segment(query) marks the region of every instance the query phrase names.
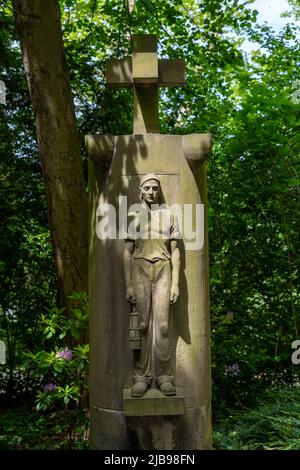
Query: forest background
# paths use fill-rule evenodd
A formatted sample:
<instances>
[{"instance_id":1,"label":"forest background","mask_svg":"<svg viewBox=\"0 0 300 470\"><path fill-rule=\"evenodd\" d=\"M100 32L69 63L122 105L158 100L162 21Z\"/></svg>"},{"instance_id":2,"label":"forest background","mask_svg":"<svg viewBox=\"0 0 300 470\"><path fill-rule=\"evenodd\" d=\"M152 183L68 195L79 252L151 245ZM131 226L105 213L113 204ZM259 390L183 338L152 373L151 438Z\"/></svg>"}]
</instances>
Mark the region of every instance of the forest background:
<instances>
[{"instance_id":1,"label":"forest background","mask_svg":"<svg viewBox=\"0 0 300 470\"><path fill-rule=\"evenodd\" d=\"M159 33L159 57L184 58L186 62L186 86L179 89L163 89L160 94L161 133L184 134L211 132L214 136L214 145L208 164L209 230L214 436L214 448L300 448L299 389L299 355L293 353L292 342L300 340L299 289L299 159L300 149L299 0L288 0L284 25L275 31L269 24L259 22L254 0L138 0L131 14L126 0L0 0L0 79L6 85L6 103L0 102L0 337L6 344L6 364L0 365L0 449L86 448L88 435L88 343L87 255L87 157L84 147L84 134L132 134L133 110L132 90L105 87L105 61L111 57L120 58L131 54L132 33Z\"/></svg>"}]
</instances>

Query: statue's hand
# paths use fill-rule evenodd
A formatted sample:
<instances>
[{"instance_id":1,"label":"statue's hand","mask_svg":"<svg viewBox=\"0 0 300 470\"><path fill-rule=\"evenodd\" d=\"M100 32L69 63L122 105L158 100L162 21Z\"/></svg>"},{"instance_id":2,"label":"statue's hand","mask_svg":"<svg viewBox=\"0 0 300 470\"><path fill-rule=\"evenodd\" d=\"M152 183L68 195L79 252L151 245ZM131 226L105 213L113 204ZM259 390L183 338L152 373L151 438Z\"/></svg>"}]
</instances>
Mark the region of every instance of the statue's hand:
<instances>
[{"instance_id":1,"label":"statue's hand","mask_svg":"<svg viewBox=\"0 0 300 470\"><path fill-rule=\"evenodd\" d=\"M170 299L170 303L174 305L177 300L179 296L179 289L178 285L172 285L171 290Z\"/></svg>"},{"instance_id":2,"label":"statue's hand","mask_svg":"<svg viewBox=\"0 0 300 470\"><path fill-rule=\"evenodd\" d=\"M135 304L136 302L136 300L134 290L132 286L128 287L130 288L127 288L126 293L126 300L130 302L131 304Z\"/></svg>"}]
</instances>

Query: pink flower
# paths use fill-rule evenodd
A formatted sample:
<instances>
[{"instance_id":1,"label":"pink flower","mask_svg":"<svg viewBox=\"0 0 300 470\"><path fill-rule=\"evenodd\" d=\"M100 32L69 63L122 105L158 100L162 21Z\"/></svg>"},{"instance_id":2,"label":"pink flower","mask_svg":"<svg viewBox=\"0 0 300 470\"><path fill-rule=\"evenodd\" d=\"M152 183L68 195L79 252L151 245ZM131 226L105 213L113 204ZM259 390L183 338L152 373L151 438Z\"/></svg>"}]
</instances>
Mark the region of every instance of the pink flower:
<instances>
[{"instance_id":1,"label":"pink flower","mask_svg":"<svg viewBox=\"0 0 300 470\"><path fill-rule=\"evenodd\" d=\"M52 383L48 383L50 384L46 384L44 387L44 391L47 392L51 393L51 392L55 391L56 387L56 385Z\"/></svg>"},{"instance_id":2,"label":"pink flower","mask_svg":"<svg viewBox=\"0 0 300 470\"><path fill-rule=\"evenodd\" d=\"M58 357L62 358L66 360L71 360L72 358L72 350L71 350L67 348L65 348L65 349L61 351L56 353L56 357Z\"/></svg>"},{"instance_id":3,"label":"pink flower","mask_svg":"<svg viewBox=\"0 0 300 470\"><path fill-rule=\"evenodd\" d=\"M233 364L226 367L226 375L232 376L233 377L237 376L241 373L239 364L235 363L237 364Z\"/></svg>"},{"instance_id":4,"label":"pink flower","mask_svg":"<svg viewBox=\"0 0 300 470\"><path fill-rule=\"evenodd\" d=\"M228 310L227 313L227 318L229 321L233 321L234 317L234 313L230 310Z\"/></svg>"}]
</instances>

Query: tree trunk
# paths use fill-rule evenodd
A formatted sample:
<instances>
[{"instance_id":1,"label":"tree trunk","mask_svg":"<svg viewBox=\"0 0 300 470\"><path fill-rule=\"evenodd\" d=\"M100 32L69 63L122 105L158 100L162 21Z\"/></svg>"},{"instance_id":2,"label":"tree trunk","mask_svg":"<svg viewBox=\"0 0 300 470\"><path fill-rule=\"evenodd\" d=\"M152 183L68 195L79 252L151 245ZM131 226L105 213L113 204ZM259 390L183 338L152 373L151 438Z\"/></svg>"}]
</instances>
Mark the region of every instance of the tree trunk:
<instances>
[{"instance_id":1,"label":"tree trunk","mask_svg":"<svg viewBox=\"0 0 300 470\"><path fill-rule=\"evenodd\" d=\"M71 293L87 289L87 200L85 189L82 162L81 163L79 138L77 134L72 96L67 65L63 45L59 8L56 0L12 0L17 30L20 38L26 75L36 120L37 136L41 157L45 186L51 235L58 276L59 290L62 304L68 310L72 304L68 297Z\"/></svg>"}]
</instances>

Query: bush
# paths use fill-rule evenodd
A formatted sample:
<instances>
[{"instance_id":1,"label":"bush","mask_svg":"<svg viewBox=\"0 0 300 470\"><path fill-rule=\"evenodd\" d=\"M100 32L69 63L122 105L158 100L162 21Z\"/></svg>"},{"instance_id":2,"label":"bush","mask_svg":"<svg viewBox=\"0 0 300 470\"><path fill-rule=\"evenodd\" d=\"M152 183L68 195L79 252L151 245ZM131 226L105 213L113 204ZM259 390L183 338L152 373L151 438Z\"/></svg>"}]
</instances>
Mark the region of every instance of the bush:
<instances>
[{"instance_id":1,"label":"bush","mask_svg":"<svg viewBox=\"0 0 300 470\"><path fill-rule=\"evenodd\" d=\"M72 414L68 416L62 409L55 412L46 412L40 413L28 407L22 407L12 410L8 410L0 414L0 450L36 450L75 449L88 449L88 436L89 418L86 412L79 410L76 414L76 425L73 434L73 440L71 441L66 430L69 424L74 428L74 417Z\"/></svg>"},{"instance_id":2,"label":"bush","mask_svg":"<svg viewBox=\"0 0 300 470\"><path fill-rule=\"evenodd\" d=\"M300 450L300 387L292 387L279 390L273 390L264 395L264 402L255 409L249 410L245 412L232 412L227 419L224 419L217 424L213 436L213 445L215 449L222 450Z\"/></svg>"},{"instance_id":3,"label":"bush","mask_svg":"<svg viewBox=\"0 0 300 470\"><path fill-rule=\"evenodd\" d=\"M88 385L89 345L83 342L86 334L88 321L88 307L86 294L73 294L72 299L76 306L67 316L63 310L54 308L41 318L44 328L45 342L49 347L36 353L26 353L26 369L33 371L33 375L42 379L42 385L37 393L37 411L44 413L48 416L50 411L55 434L60 431L62 441L66 440L69 448L74 447L79 422L85 422L88 427L88 419L83 420L84 410L88 405Z\"/></svg>"}]
</instances>

